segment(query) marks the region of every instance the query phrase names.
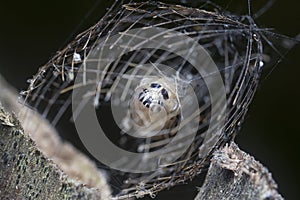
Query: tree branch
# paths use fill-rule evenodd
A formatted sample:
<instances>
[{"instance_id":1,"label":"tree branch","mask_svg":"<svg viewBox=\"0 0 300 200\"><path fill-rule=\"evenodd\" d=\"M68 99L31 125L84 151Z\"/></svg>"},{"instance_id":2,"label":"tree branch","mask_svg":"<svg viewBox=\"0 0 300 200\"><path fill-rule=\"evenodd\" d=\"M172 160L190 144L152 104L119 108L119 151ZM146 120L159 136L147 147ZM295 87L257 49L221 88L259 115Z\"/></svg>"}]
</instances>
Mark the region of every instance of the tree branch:
<instances>
[{"instance_id":1,"label":"tree branch","mask_svg":"<svg viewBox=\"0 0 300 200\"><path fill-rule=\"evenodd\" d=\"M1 148L0 155L1 160L0 165L0 195L1 199L81 199L108 199L104 197L107 192L99 189L91 189L85 186L81 183L73 179L68 178L65 173L60 170L55 164L44 156L37 148L31 138L25 134L15 116L7 113L0 107L0 144Z\"/></svg>"},{"instance_id":2,"label":"tree branch","mask_svg":"<svg viewBox=\"0 0 300 200\"><path fill-rule=\"evenodd\" d=\"M283 199L277 191L277 185L266 168L248 154L240 150L234 142L215 152L210 165L204 184L201 188L195 200L206 199L236 199L251 200L256 199L273 200L277 199L279 200Z\"/></svg>"}]
</instances>

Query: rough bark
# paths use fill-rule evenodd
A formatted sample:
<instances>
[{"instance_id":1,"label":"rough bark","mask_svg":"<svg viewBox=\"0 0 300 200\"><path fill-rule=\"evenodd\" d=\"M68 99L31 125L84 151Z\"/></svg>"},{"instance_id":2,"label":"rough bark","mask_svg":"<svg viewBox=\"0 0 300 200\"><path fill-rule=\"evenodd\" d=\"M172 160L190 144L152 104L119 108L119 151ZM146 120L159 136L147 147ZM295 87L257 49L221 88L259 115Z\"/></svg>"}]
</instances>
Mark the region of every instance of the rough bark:
<instances>
[{"instance_id":1,"label":"rough bark","mask_svg":"<svg viewBox=\"0 0 300 200\"><path fill-rule=\"evenodd\" d=\"M241 151L235 143L232 143L228 146L226 146L222 149L215 152L213 157L205 180L195 200L208 199L216 200L217 199L221 200L226 199L250 200L257 199L268 200L283 199L277 190L277 185L266 168L247 153Z\"/></svg>"},{"instance_id":2,"label":"rough bark","mask_svg":"<svg viewBox=\"0 0 300 200\"><path fill-rule=\"evenodd\" d=\"M81 153L68 143L61 141L56 132L49 124L49 123L36 113L18 103L17 93L0 75L0 104L2 104L0 111L0 199L79 199L80 195L84 199L108 199L110 195L110 190L103 175L92 162ZM5 112L2 106L4 106L5 110L10 112ZM89 189L91 188L99 188L97 189Z\"/></svg>"},{"instance_id":3,"label":"rough bark","mask_svg":"<svg viewBox=\"0 0 300 200\"><path fill-rule=\"evenodd\" d=\"M12 115L7 113L1 108L0 109L0 159L0 195L1 199L106 199L101 197L101 189L91 189L76 181L67 177L65 173L60 170L55 164L44 156L37 148L31 138L25 134L16 118Z\"/></svg>"}]
</instances>

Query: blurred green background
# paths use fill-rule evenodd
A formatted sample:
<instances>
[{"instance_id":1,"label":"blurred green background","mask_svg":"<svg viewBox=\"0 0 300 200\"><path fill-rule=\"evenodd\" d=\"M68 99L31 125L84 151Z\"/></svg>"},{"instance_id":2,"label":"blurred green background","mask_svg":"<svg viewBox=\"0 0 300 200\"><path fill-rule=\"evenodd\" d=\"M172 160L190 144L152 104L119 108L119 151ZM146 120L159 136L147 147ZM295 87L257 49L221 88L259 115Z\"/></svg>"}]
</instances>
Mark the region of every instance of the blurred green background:
<instances>
[{"instance_id":1,"label":"blurred green background","mask_svg":"<svg viewBox=\"0 0 300 200\"><path fill-rule=\"evenodd\" d=\"M265 74L272 73L268 76L264 76L243 127L237 138L237 142L242 149L249 153L266 166L272 173L279 186L279 190L286 199L299 199L300 177L300 100L300 67L299 63L300 50L299 45L289 52L282 61L274 68L265 68ZM112 1L100 0L84 0L62 1L56 0L48 1L28 0L26 1L1 1L0 6L0 73L14 86L19 90L26 89L27 85L26 80L32 77L37 71L38 67L42 65L55 54L57 50L61 49L79 33L95 23L103 16ZM294 36L300 33L300 1L294 0L278 0L266 13L256 20L260 26L275 28L276 32L290 36ZM228 7L237 8L247 5L245 1L231 1ZM258 6L253 1L253 13L267 1L260 1ZM185 196L185 191L177 191L177 196Z\"/></svg>"}]
</instances>

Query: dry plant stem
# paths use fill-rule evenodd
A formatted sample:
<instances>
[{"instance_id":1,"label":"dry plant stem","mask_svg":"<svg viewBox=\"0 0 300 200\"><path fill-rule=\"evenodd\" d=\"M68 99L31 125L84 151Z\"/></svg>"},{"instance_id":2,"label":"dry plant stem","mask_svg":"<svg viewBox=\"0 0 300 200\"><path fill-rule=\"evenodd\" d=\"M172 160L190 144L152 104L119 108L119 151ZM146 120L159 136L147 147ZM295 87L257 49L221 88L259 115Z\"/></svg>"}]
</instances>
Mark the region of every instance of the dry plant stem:
<instances>
[{"instance_id":1,"label":"dry plant stem","mask_svg":"<svg viewBox=\"0 0 300 200\"><path fill-rule=\"evenodd\" d=\"M0 109L0 148L1 146L0 155L0 198L3 199L107 199L102 197L101 190L91 189L76 181L67 177L57 166L43 155L37 148L33 141L23 131L15 116L5 112L2 107Z\"/></svg>"},{"instance_id":2,"label":"dry plant stem","mask_svg":"<svg viewBox=\"0 0 300 200\"><path fill-rule=\"evenodd\" d=\"M277 185L266 168L252 157L248 154L240 150L236 144L232 142L229 146L226 146L222 149L215 152L210 165L204 184L201 188L195 200L210 199L214 200L217 199L221 200L226 199L236 199L251 200L255 199L268 200L279 200L283 199L277 190Z\"/></svg>"},{"instance_id":3,"label":"dry plant stem","mask_svg":"<svg viewBox=\"0 0 300 200\"><path fill-rule=\"evenodd\" d=\"M110 194L110 190L102 173L97 168L94 163L87 158L80 152L68 143L61 141L56 132L41 116L27 108L20 105L17 101L17 94L15 90L5 82L5 81L0 75L0 104L10 113L6 113L2 110L1 115L0 113L1 130L5 130L0 133L0 144L2 145L0 149L1 164L0 189L0 200L3 192L6 191L6 183L9 179L9 176L25 176L25 180L29 179L40 178L31 171L36 167L35 171L46 172L49 167L45 163L51 165L56 164L59 166L52 169L59 174L66 174L70 178L62 180L58 179L56 181L64 183L76 181L86 184L89 187L100 188L101 192L96 195L101 195L101 199L107 199ZM15 124L10 121L11 117L11 113L19 114L18 119L20 123ZM39 157L40 156L45 160L42 168L35 163L28 162L30 160L38 162ZM19 186L12 181L10 182L14 188L27 188L22 185ZM30 168L29 176L24 175L25 171L19 172L20 169L27 169ZM14 132L18 133L18 137L9 139L9 138ZM4 162L8 157L13 159L11 164ZM13 174L5 173L6 168L11 168ZM27 162L21 164L24 155L26 156ZM37 157L32 152L37 152L39 156ZM12 147L13 144L21 147L15 149L18 147ZM3 129L2 126L9 129ZM21 158L20 158L16 155L21 155ZM15 123L18 120L14 119ZM9 155L6 153L11 152Z\"/></svg>"}]
</instances>

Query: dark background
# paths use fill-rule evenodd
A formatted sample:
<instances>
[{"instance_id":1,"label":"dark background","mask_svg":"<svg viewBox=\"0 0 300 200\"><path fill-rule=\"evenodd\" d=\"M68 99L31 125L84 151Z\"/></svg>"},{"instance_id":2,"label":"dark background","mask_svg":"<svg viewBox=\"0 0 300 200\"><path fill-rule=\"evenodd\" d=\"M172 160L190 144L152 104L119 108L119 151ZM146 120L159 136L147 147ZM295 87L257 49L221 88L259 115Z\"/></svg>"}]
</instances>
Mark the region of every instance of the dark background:
<instances>
[{"instance_id":1,"label":"dark background","mask_svg":"<svg viewBox=\"0 0 300 200\"><path fill-rule=\"evenodd\" d=\"M286 199L295 199L299 196L300 180L300 105L300 90L299 86L300 76L299 56L300 50L299 45L290 51L276 67L265 69L265 75L271 71L270 76L264 76L243 127L237 138L237 142L241 148L252 155L267 167L272 173L279 186L279 190ZM78 0L62 1L56 0L48 1L28 0L26 1L1 1L0 6L0 73L14 86L19 90L26 89L27 85L26 80L32 77L37 71L38 67L42 65L55 54L55 52L63 47L79 33L95 23L103 16L112 1L96 0ZM294 36L300 33L300 0L278 0L266 13L256 20L260 26L275 28L276 32L290 36ZM231 1L228 7L237 10L246 6L246 0L242 1ZM187 191L171 191L181 198L186 196ZM253 12L257 11L262 4L260 0L260 5L253 4Z\"/></svg>"}]
</instances>

